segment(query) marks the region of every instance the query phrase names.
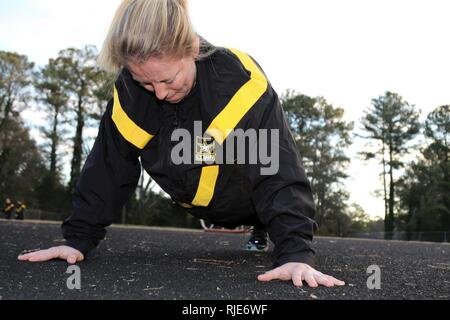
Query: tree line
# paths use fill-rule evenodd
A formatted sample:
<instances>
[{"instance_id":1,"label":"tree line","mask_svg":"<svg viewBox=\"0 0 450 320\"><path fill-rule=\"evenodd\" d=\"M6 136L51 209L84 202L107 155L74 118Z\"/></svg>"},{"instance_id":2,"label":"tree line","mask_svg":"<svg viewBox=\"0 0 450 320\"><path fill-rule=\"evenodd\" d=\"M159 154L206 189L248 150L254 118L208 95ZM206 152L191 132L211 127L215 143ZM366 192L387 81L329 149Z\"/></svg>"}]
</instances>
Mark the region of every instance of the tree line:
<instances>
[{"instance_id":1,"label":"tree line","mask_svg":"<svg viewBox=\"0 0 450 320\"><path fill-rule=\"evenodd\" d=\"M317 210L316 218L320 227L319 234L345 236L360 232L382 232L387 239L393 238L394 232L404 232L409 240L419 233L450 231L450 165L449 161L450 105L437 106L421 123L419 110L396 93L389 91L378 97L374 98L357 125L344 120L344 108L331 105L324 97L311 97L288 89L280 98L288 122L313 189ZM91 132L97 128L108 101L112 96L113 77L96 67L97 49L92 45L81 49L71 48L60 51L57 57L49 60L45 66L37 67L26 56L11 52L0 51L0 201L9 197L26 201L29 207L59 214L58 220L70 215L72 194L93 138ZM135 194L114 222L121 223L173 226L198 227L198 222L184 213L162 194L154 191L156 184L143 176L140 180ZM359 157L368 163L378 164L381 185L367 186L367 190L378 188L385 204L383 220L372 221L359 204L349 202L350 192L345 186L350 160L347 150L358 140L366 142L359 152ZM43 116L45 122L38 128L39 138L30 132L34 130L22 115L27 109ZM70 172L67 177L63 171L70 162Z\"/></svg>"}]
</instances>

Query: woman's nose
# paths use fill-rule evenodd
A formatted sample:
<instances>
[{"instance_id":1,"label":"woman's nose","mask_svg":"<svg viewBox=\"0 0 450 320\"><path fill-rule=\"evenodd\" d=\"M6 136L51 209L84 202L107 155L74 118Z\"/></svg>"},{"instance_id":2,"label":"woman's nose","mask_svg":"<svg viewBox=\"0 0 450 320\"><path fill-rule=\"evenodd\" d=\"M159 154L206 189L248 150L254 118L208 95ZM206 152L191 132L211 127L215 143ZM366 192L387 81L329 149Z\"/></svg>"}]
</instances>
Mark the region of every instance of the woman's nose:
<instances>
[{"instance_id":1,"label":"woman's nose","mask_svg":"<svg viewBox=\"0 0 450 320\"><path fill-rule=\"evenodd\" d=\"M164 100L167 98L168 94L168 90L165 85L166 84L155 84L154 86L154 90L155 94L159 100Z\"/></svg>"}]
</instances>

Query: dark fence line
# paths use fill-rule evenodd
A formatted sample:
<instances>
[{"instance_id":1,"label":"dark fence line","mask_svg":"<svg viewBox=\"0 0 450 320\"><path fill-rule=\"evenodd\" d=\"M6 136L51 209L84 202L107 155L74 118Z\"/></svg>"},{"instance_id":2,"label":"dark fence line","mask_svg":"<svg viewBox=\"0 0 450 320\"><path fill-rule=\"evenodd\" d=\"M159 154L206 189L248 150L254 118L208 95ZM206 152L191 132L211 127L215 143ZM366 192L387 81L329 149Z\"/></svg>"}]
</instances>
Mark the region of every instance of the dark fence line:
<instances>
[{"instance_id":1,"label":"dark fence line","mask_svg":"<svg viewBox=\"0 0 450 320\"><path fill-rule=\"evenodd\" d=\"M367 232L353 233L348 237L355 238L359 238L376 239L383 240L388 239L392 240L409 241L417 241L440 242L449 242L450 238L450 231L418 232L395 231L393 232Z\"/></svg>"},{"instance_id":2,"label":"dark fence line","mask_svg":"<svg viewBox=\"0 0 450 320\"><path fill-rule=\"evenodd\" d=\"M63 221L66 217L67 219L67 215L59 213L51 212L46 211L37 209L27 209L25 212L24 216L26 220L36 220L57 221Z\"/></svg>"},{"instance_id":3,"label":"dark fence line","mask_svg":"<svg viewBox=\"0 0 450 320\"><path fill-rule=\"evenodd\" d=\"M446 231L425 232L416 232L396 231L387 233L385 232L363 232L353 233L347 236L349 238L360 238L382 240L391 239L389 240L412 241L442 242L450 243L450 230ZM25 219L29 220L63 221L69 215L36 209L27 209L25 212Z\"/></svg>"}]
</instances>

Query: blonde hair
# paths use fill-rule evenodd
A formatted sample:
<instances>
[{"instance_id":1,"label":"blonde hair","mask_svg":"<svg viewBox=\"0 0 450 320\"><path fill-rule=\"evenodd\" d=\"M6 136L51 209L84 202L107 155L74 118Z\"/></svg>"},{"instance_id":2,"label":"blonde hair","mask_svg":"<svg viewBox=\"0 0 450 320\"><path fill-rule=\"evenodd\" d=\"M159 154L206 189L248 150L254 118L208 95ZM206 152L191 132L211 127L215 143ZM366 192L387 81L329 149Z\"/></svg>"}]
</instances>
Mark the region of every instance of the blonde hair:
<instances>
[{"instance_id":1,"label":"blonde hair","mask_svg":"<svg viewBox=\"0 0 450 320\"><path fill-rule=\"evenodd\" d=\"M187 0L123 0L116 13L98 59L99 66L108 72L117 73L130 62L141 63L151 57L169 55L181 58L195 54L197 35L194 31L188 12L188 5Z\"/></svg>"}]
</instances>

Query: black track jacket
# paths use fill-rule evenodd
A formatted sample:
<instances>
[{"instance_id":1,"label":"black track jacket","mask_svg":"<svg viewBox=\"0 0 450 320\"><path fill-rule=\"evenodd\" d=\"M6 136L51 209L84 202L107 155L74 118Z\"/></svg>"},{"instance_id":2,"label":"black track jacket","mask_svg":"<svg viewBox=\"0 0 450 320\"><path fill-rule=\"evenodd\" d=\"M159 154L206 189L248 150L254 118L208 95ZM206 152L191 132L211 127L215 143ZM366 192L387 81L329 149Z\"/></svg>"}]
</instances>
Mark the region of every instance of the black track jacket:
<instances>
[{"instance_id":1,"label":"black track jacket","mask_svg":"<svg viewBox=\"0 0 450 320\"><path fill-rule=\"evenodd\" d=\"M103 239L115 213L121 209L134 191L140 176L140 161L147 172L175 201L195 216L219 224L236 223L256 214L265 226L274 245L275 266L291 262L301 262L314 265L314 251L311 246L316 224L314 220L315 210L311 189L277 95L259 66L249 55L233 49L217 48L213 54L197 62L197 85L180 104L171 104L159 100L133 80L129 72L125 68L115 84L114 97L108 104L100 125L98 136L84 166L74 193L72 214L61 226L67 245L77 249L85 255ZM225 148L230 129L279 129L279 141L274 145L279 151L279 171L269 176L261 174L262 164L219 164L202 162L175 165L171 160L171 153L178 142L171 140L175 129L183 128L194 135L194 124L197 120L202 122L202 133L212 138L203 141L201 136L192 136L192 149L191 159L203 151L211 153L210 144L211 140Z\"/></svg>"}]
</instances>

